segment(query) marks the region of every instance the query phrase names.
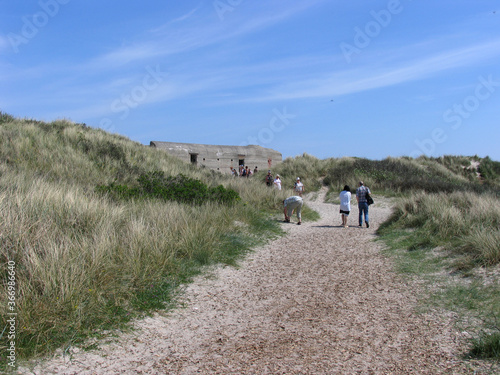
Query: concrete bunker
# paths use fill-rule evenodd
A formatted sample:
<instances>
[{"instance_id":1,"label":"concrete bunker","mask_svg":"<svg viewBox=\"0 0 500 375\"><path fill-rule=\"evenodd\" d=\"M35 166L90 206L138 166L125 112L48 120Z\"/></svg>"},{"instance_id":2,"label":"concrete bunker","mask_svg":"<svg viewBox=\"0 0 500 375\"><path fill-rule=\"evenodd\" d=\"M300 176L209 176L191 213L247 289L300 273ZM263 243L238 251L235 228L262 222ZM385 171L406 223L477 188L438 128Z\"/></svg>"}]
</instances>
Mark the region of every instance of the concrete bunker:
<instances>
[{"instance_id":1,"label":"concrete bunker","mask_svg":"<svg viewBox=\"0 0 500 375\"><path fill-rule=\"evenodd\" d=\"M237 168L241 165L248 166L252 171L256 167L260 170L267 170L282 162L282 154L275 150L255 145L242 146L214 145L169 142L155 141L151 141L149 146L164 150L170 154L190 163L201 167L205 167L225 173L230 173L230 167Z\"/></svg>"}]
</instances>

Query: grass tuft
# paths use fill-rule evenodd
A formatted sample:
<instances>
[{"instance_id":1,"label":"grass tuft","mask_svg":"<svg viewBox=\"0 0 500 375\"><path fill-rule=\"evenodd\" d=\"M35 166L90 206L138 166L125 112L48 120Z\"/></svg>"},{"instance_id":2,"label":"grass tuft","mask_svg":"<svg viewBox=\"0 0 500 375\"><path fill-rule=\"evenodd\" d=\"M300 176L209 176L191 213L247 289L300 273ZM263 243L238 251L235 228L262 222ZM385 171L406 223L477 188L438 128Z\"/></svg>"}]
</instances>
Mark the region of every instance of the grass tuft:
<instances>
[{"instance_id":1,"label":"grass tuft","mask_svg":"<svg viewBox=\"0 0 500 375\"><path fill-rule=\"evenodd\" d=\"M467 356L471 358L484 359L496 359L500 358L500 332L494 332L496 333L489 334L483 333L479 338L472 340L472 347Z\"/></svg>"}]
</instances>

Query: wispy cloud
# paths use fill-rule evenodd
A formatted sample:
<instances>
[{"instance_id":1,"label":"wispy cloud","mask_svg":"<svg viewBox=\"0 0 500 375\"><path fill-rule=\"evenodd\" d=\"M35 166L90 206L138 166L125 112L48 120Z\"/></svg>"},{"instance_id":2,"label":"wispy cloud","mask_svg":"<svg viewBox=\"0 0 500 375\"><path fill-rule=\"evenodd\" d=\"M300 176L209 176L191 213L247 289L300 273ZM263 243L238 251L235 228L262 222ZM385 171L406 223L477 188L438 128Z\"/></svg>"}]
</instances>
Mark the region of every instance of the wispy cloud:
<instances>
[{"instance_id":1,"label":"wispy cloud","mask_svg":"<svg viewBox=\"0 0 500 375\"><path fill-rule=\"evenodd\" d=\"M269 3L266 3L266 7L257 9L254 9L254 17L248 17L248 13L244 13L245 17L234 17L231 24L239 26L235 27L233 32L228 35L230 37L234 37L259 31L267 28L300 14L308 9L325 2L325 0L311 0L307 2L298 2L284 6L282 2L275 3L273 8L269 9Z\"/></svg>"},{"instance_id":2,"label":"wispy cloud","mask_svg":"<svg viewBox=\"0 0 500 375\"><path fill-rule=\"evenodd\" d=\"M192 17L201 7L201 5L198 5L198 6L187 13L179 17L172 20L171 22L174 23L181 22L186 20Z\"/></svg>"},{"instance_id":3,"label":"wispy cloud","mask_svg":"<svg viewBox=\"0 0 500 375\"><path fill-rule=\"evenodd\" d=\"M284 21L291 17L299 14L307 9L325 1L326 0L312 0L306 3L300 3L285 7L281 4L275 4L275 10L270 12L268 6L254 6L252 10L240 11L239 15L235 9L236 14L224 23L215 18L205 17L194 17L200 6L196 7L186 14L157 27L144 34L133 44L126 46L121 46L103 55L94 57L85 65L84 69L110 69L131 63L144 61L148 59L174 55L198 49L257 32Z\"/></svg>"},{"instance_id":4,"label":"wispy cloud","mask_svg":"<svg viewBox=\"0 0 500 375\"><path fill-rule=\"evenodd\" d=\"M307 98L350 94L404 83L427 78L448 70L471 65L475 63L493 58L500 55L500 41L496 40L485 43L447 51L433 55L395 63L390 66L385 65L376 67L370 65L361 68L337 71L333 73L324 73L313 79L298 81L275 88L270 95L252 99L256 101L265 100L273 100Z\"/></svg>"}]
</instances>

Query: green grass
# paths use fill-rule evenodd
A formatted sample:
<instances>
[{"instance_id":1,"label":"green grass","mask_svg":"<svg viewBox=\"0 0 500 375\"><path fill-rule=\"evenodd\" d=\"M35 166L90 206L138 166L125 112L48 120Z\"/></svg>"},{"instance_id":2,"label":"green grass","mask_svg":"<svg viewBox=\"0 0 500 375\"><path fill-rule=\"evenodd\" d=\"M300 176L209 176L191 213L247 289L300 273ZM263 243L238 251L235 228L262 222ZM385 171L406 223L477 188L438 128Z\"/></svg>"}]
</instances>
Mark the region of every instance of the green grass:
<instances>
[{"instance_id":1,"label":"green grass","mask_svg":"<svg viewBox=\"0 0 500 375\"><path fill-rule=\"evenodd\" d=\"M261 214L250 206L227 207L214 204L199 206L184 206L180 204L164 204L154 201L117 204L67 186L58 186L37 181L20 202L19 194L5 196L3 231L4 257L17 263L19 328L18 352L21 358L49 352L68 340L73 340L98 329L107 329L111 325L126 322L138 312L163 308L170 302L176 286L189 281L203 266L219 262L233 264L256 243L252 237L280 233L276 221L263 220ZM234 224L235 218L246 225L240 228Z\"/></svg>"},{"instance_id":2,"label":"green grass","mask_svg":"<svg viewBox=\"0 0 500 375\"><path fill-rule=\"evenodd\" d=\"M481 335L473 340L473 346L468 354L470 358L488 359L493 358L500 358L500 332L490 333L485 333Z\"/></svg>"}]
</instances>

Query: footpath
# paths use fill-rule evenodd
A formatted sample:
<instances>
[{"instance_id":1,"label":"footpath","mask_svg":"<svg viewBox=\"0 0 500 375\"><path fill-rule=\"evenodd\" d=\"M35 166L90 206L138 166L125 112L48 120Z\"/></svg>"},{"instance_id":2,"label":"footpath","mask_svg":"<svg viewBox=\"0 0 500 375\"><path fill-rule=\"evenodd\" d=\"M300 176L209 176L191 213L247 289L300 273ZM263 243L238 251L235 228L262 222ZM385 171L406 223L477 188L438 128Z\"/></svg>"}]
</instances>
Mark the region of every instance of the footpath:
<instances>
[{"instance_id":1,"label":"footpath","mask_svg":"<svg viewBox=\"0 0 500 375\"><path fill-rule=\"evenodd\" d=\"M322 196L316 199L306 198L306 203L321 214L320 221L294 226L295 216L290 224L282 224L288 234L252 252L238 267L218 267L188 286L182 296L182 307L135 322L135 330L99 345L99 349L87 352L74 348L65 353L20 369L20 374L90 374L327 374L487 374L460 359L463 338L453 325L453 316L438 311L422 314L417 312L419 291L418 286L394 272L391 260L381 255L382 243L374 242L376 229L391 214L390 202L380 197L370 209L370 229L357 227L357 208L353 207L348 228L342 228L338 205L322 203Z\"/></svg>"}]
</instances>

